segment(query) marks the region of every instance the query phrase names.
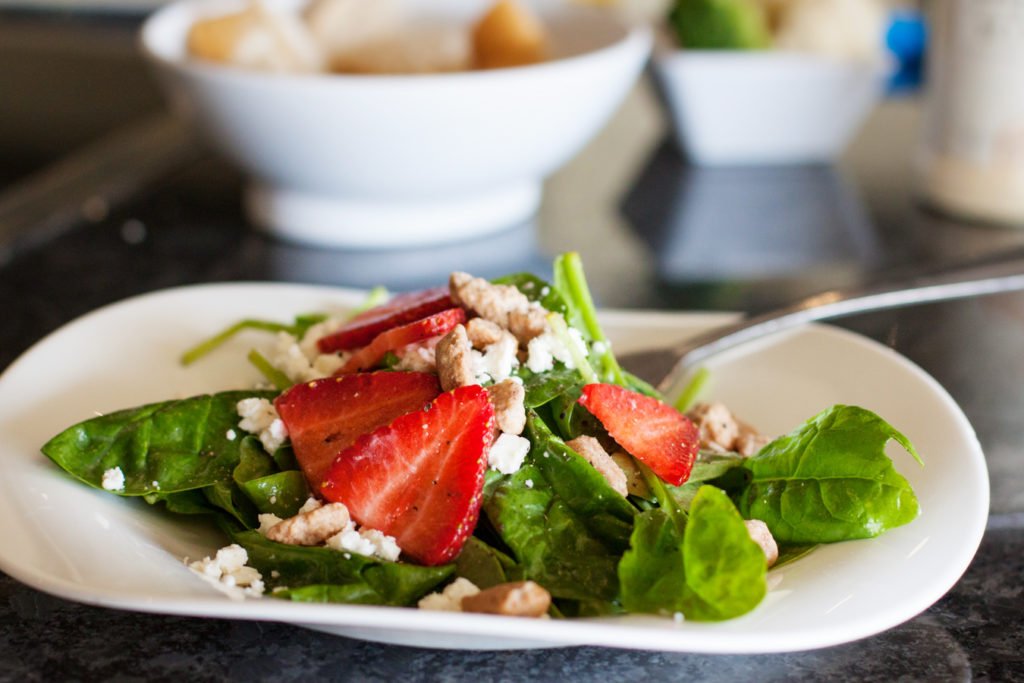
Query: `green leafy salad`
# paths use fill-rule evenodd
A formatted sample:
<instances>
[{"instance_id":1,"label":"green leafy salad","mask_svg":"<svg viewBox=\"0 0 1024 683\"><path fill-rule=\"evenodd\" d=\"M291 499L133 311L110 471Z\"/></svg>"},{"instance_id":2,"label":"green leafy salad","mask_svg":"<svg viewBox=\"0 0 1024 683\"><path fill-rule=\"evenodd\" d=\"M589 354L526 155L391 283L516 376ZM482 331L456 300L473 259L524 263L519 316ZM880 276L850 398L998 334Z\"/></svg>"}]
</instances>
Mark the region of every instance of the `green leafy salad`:
<instances>
[{"instance_id":1,"label":"green leafy salad","mask_svg":"<svg viewBox=\"0 0 1024 683\"><path fill-rule=\"evenodd\" d=\"M375 292L362 310L342 320L315 313L285 323L246 319L184 354L183 363L216 362L217 347L241 329L266 330L268 344L248 357L267 379L262 386L146 405L88 419L59 433L41 448L45 455L84 484L166 508L170 514L208 516L224 531L227 543L213 556L188 563L196 574L233 597L259 597L311 602L388 605L521 616L571 617L631 613L662 614L701 622L730 619L753 610L767 593L766 575L771 564L795 559L818 544L873 537L913 520L919 511L915 494L884 452L891 439L921 462L910 441L878 415L857 406L830 406L784 436L768 439L715 402L691 405L693 390L673 405L620 367L600 327L577 254L556 258L551 282L523 273L490 281L454 272L447 286L385 298Z\"/></svg>"}]
</instances>

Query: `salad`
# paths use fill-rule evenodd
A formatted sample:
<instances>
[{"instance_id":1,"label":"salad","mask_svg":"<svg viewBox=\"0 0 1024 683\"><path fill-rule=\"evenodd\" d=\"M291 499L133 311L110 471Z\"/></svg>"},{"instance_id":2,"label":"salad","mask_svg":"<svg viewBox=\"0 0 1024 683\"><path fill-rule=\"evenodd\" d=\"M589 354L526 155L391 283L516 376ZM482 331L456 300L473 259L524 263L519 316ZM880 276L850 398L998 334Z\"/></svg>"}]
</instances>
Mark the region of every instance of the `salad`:
<instances>
[{"instance_id":1,"label":"salad","mask_svg":"<svg viewBox=\"0 0 1024 683\"><path fill-rule=\"evenodd\" d=\"M62 431L42 447L43 453L83 484L165 508L169 514L208 516L223 530L227 543L214 556L186 562L197 575L232 596L315 602L388 605L537 617L648 613L704 622L729 619L753 610L766 594L768 567L795 559L818 544L873 537L917 517L918 499L883 450L893 439L921 462L910 441L882 418L861 407L838 405L827 408L786 435L769 440L716 403L692 404L692 389L674 405L620 367L598 323L578 255L569 253L556 258L551 282L523 273L489 281L454 272L448 285L385 300L375 291L363 310L344 320L320 314L302 315L287 323L246 319L185 353L183 363L216 363L217 347L241 329L261 329L273 336L266 348L250 351L249 359L265 377L263 386L155 403L94 417Z\"/></svg>"}]
</instances>

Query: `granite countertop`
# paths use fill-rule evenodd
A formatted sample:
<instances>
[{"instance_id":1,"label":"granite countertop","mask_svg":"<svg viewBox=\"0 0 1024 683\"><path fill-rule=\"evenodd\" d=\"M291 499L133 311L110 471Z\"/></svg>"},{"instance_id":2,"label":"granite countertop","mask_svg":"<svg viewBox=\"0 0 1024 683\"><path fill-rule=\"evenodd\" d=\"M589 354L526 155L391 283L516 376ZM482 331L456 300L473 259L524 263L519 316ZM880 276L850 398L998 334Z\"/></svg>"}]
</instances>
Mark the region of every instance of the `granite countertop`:
<instances>
[{"instance_id":1,"label":"granite countertop","mask_svg":"<svg viewBox=\"0 0 1024 683\"><path fill-rule=\"evenodd\" d=\"M909 170L920 109L914 99L891 101L881 107L838 165L767 169L695 169L685 165L673 148L650 84L642 82L604 133L547 184L544 206L536 221L481 240L404 252L351 254L284 244L250 230L239 208L242 179L224 163L204 152L118 206L91 207L43 243L15 254L0 270L0 369L46 334L98 306L136 294L182 284L241 280L309 282L363 287L382 282L396 289L420 287L469 262L485 277L523 268L544 272L552 255L569 248L581 251L599 303L621 308L760 310L824 288L873 280L913 268L940 265L1023 246L1024 232L969 225L927 212L914 202ZM1007 295L858 316L840 324L883 342L918 363L947 389L971 420L987 457L992 485L991 518L976 559L960 582L927 612L887 632L853 643L811 652L757 656L708 656L582 647L520 651L476 652L429 650L366 643L281 624L158 616L77 604L41 593L0 574L0 677L12 680L294 680L315 676L341 680L802 680L1024 680L1024 601L1020 586L1024 559L1024 421L1019 419L1024 407L1024 295ZM0 128L0 143L17 153L0 162L0 206L26 172L44 167L77 142L67 128L59 145L31 126L29 115L13 109L6 114L18 130ZM29 89L30 66L43 57L8 40L0 28L0 82ZM131 55L112 49L97 56L97 75L115 63L123 78L147 88L147 77ZM101 125L61 110L60 116L82 125L83 140L103 132ZM140 116L157 106L155 98L134 92L129 106ZM732 247L712 259L711 248L724 240ZM49 56L54 73L66 73L59 56ZM104 103L110 90L96 86Z\"/></svg>"}]
</instances>

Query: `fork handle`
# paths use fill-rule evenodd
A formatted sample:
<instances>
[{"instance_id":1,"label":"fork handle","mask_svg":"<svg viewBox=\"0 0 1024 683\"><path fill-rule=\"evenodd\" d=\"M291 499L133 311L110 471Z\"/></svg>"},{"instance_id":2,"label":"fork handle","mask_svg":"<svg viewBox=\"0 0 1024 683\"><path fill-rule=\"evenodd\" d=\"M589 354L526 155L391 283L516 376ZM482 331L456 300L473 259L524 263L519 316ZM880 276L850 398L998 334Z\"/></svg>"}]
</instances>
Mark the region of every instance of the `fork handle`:
<instances>
[{"instance_id":1,"label":"fork handle","mask_svg":"<svg viewBox=\"0 0 1024 683\"><path fill-rule=\"evenodd\" d=\"M1018 255L1010 259L957 267L938 273L918 276L877 285L827 291L805 298L794 303L717 328L687 340L674 349L680 359L659 385L659 390L668 391L693 367L713 355L747 342L769 335L791 329L810 322L897 307L1019 290L1024 289L1024 256Z\"/></svg>"}]
</instances>

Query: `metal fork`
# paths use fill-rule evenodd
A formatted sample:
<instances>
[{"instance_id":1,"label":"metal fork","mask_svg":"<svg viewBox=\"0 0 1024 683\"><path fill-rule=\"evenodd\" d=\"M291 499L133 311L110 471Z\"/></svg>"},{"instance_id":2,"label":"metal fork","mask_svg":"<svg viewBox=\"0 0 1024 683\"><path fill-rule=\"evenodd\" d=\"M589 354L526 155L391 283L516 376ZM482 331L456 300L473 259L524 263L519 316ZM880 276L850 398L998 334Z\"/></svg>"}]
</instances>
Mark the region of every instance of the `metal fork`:
<instances>
[{"instance_id":1,"label":"metal fork","mask_svg":"<svg viewBox=\"0 0 1024 683\"><path fill-rule=\"evenodd\" d=\"M657 382L658 390L667 393L693 368L712 356L745 343L816 321L883 309L1012 291L1024 289L1024 253L1016 250L1012 256L958 266L936 273L919 275L875 285L825 291L773 310L741 319L737 322L716 328L666 348L644 350L621 355L619 359L622 366L648 382Z\"/></svg>"}]
</instances>

